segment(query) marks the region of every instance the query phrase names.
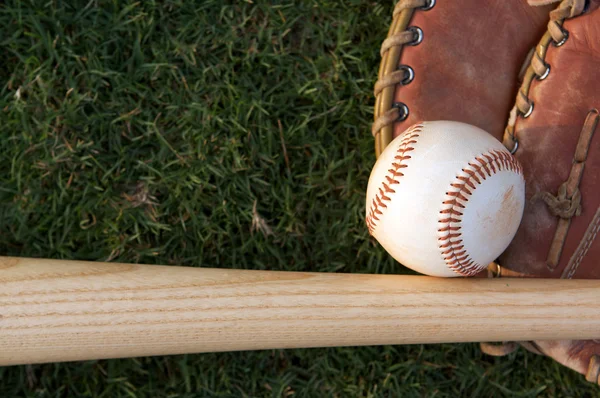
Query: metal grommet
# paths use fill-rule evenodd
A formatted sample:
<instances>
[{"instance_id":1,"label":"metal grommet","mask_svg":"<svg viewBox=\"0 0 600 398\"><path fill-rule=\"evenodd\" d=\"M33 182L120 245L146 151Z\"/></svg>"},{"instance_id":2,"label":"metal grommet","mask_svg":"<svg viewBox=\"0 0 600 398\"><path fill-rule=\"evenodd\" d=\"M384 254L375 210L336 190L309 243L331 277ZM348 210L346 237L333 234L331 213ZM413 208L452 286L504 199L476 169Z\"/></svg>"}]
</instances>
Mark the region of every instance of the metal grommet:
<instances>
[{"instance_id":1,"label":"metal grommet","mask_svg":"<svg viewBox=\"0 0 600 398\"><path fill-rule=\"evenodd\" d=\"M563 39L558 42L554 42L554 46L556 47L560 47L561 46L566 42L569 37L569 33L567 30L561 29L563 34Z\"/></svg>"},{"instance_id":2,"label":"metal grommet","mask_svg":"<svg viewBox=\"0 0 600 398\"><path fill-rule=\"evenodd\" d=\"M548 76L550 72L550 65L546 64L546 69L542 76L537 76L537 79L541 81L548 77Z\"/></svg>"},{"instance_id":3,"label":"metal grommet","mask_svg":"<svg viewBox=\"0 0 600 398\"><path fill-rule=\"evenodd\" d=\"M410 66L406 65L400 65L398 69L404 71L405 76L403 80L399 83L402 85L406 85L412 82L414 78L414 71Z\"/></svg>"},{"instance_id":4,"label":"metal grommet","mask_svg":"<svg viewBox=\"0 0 600 398\"><path fill-rule=\"evenodd\" d=\"M420 28L415 26L412 26L407 28L407 30L413 33L414 40L411 42L406 44L411 46L415 46L421 43L423 39L423 32Z\"/></svg>"},{"instance_id":5,"label":"metal grommet","mask_svg":"<svg viewBox=\"0 0 600 398\"><path fill-rule=\"evenodd\" d=\"M406 104L405 104L401 102L397 102L392 105L392 108L395 108L399 110L399 115L397 121L405 121L409 114L409 109Z\"/></svg>"},{"instance_id":6,"label":"metal grommet","mask_svg":"<svg viewBox=\"0 0 600 398\"><path fill-rule=\"evenodd\" d=\"M534 107L534 103L532 102L529 103L530 106L527 112L521 116L523 116L523 118L527 118L532 114Z\"/></svg>"},{"instance_id":7,"label":"metal grommet","mask_svg":"<svg viewBox=\"0 0 600 398\"><path fill-rule=\"evenodd\" d=\"M513 156L516 152L518 148L519 144L518 140L517 140L513 138L514 144L514 146L510 152Z\"/></svg>"},{"instance_id":8,"label":"metal grommet","mask_svg":"<svg viewBox=\"0 0 600 398\"><path fill-rule=\"evenodd\" d=\"M416 9L419 9L417 10L427 11L431 9L435 6L436 2L436 0L430 0L428 1L427 1L426 5Z\"/></svg>"}]
</instances>

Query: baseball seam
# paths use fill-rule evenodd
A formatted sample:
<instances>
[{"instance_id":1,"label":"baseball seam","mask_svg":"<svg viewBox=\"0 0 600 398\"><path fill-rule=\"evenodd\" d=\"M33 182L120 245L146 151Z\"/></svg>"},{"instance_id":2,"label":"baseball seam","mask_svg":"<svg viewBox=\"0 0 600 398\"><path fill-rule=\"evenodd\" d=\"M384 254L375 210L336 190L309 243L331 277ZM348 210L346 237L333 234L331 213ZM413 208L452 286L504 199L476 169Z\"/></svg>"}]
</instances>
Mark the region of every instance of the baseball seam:
<instances>
[{"instance_id":1,"label":"baseball seam","mask_svg":"<svg viewBox=\"0 0 600 398\"><path fill-rule=\"evenodd\" d=\"M522 175L522 168L518 161L508 152L500 150L493 150L478 156L463 169L463 175L458 175L453 183L451 183L445 199L442 203L438 224L439 246L443 258L448 267L455 272L464 276L472 276L478 273L485 266L474 261L470 256L463 243L462 234L462 221L463 211L470 197L479 185L489 177L501 171L512 171Z\"/></svg>"},{"instance_id":2,"label":"baseball seam","mask_svg":"<svg viewBox=\"0 0 600 398\"><path fill-rule=\"evenodd\" d=\"M383 215L383 211L387 206L386 202L390 202L391 198L387 194L392 194L396 191L391 187L400 183L400 178L405 175L400 171L408 166L405 162L412 157L406 154L414 150L413 144L415 144L419 135L422 131L423 125L419 124L414 126L405 133L396 151L392 165L378 189L378 192L373 199L366 219L366 223L370 234L373 235L378 221L380 220L379 216Z\"/></svg>"}]
</instances>

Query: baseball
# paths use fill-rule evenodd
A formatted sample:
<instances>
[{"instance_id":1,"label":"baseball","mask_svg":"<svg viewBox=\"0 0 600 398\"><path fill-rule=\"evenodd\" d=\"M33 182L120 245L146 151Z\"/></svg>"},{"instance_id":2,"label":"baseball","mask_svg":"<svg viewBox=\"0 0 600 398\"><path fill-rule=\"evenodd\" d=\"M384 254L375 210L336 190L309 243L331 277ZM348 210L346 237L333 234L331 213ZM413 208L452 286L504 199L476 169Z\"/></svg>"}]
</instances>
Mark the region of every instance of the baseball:
<instances>
[{"instance_id":1,"label":"baseball","mask_svg":"<svg viewBox=\"0 0 600 398\"><path fill-rule=\"evenodd\" d=\"M372 170L368 184L366 208L366 223L370 233L395 260L407 267L425 275L447 277L473 276L485 268L506 249L516 233L522 218L525 200L525 185L521 165L499 141L484 131L472 125L450 121L434 121L415 124L393 140L380 155Z\"/></svg>"}]
</instances>

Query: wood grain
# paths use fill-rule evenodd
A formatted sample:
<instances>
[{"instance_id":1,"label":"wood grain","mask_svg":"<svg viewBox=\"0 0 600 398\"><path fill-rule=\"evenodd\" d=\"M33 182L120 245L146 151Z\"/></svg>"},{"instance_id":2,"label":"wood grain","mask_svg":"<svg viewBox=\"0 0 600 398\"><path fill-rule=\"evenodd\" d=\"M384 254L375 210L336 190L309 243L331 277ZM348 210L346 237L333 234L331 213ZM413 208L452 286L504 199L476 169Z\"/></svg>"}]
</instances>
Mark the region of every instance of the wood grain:
<instances>
[{"instance_id":1,"label":"wood grain","mask_svg":"<svg viewBox=\"0 0 600 398\"><path fill-rule=\"evenodd\" d=\"M278 272L67 261L0 257L0 365L6 365L205 352L307 347L551 339L577 339L600 338L600 281L579 280L485 279L447 279L418 276Z\"/></svg>"}]
</instances>

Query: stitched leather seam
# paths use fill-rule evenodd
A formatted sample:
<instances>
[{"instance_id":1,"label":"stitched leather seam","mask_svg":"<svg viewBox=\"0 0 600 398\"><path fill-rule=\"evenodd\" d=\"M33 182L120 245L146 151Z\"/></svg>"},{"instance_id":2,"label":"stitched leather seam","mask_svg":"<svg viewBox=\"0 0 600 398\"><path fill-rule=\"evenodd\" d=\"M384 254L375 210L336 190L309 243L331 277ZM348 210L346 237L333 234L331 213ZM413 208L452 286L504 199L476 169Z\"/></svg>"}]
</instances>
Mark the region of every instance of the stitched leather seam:
<instances>
[{"instance_id":1,"label":"stitched leather seam","mask_svg":"<svg viewBox=\"0 0 600 398\"><path fill-rule=\"evenodd\" d=\"M484 267L472 259L464 245L461 231L463 211L470 197L478 186L489 177L501 171L512 171L522 175L522 167L511 154L505 151L493 150L478 156L463 169L463 175L458 175L446 194L446 198L442 203L442 209L439 214L438 233L442 236L438 237L440 253L448 267L458 274L465 276L472 276L479 272Z\"/></svg>"},{"instance_id":2,"label":"stitched leather seam","mask_svg":"<svg viewBox=\"0 0 600 398\"><path fill-rule=\"evenodd\" d=\"M414 150L413 144L415 144L419 135L422 131L423 125L418 124L406 132L397 149L392 166L382 181L377 193L372 201L369 212L366 218L366 223L370 234L373 235L378 222L391 199L389 195L396 192L392 187L400 183L400 178L404 176L401 170L407 167L406 161L412 157L406 154Z\"/></svg>"},{"instance_id":3,"label":"stitched leather seam","mask_svg":"<svg viewBox=\"0 0 600 398\"><path fill-rule=\"evenodd\" d=\"M600 207L596 213L593 220L585 234L583 246L578 247L576 252L569 262L566 268L567 272L566 278L571 279L579 267L583 259L584 258L600 230Z\"/></svg>"}]
</instances>

